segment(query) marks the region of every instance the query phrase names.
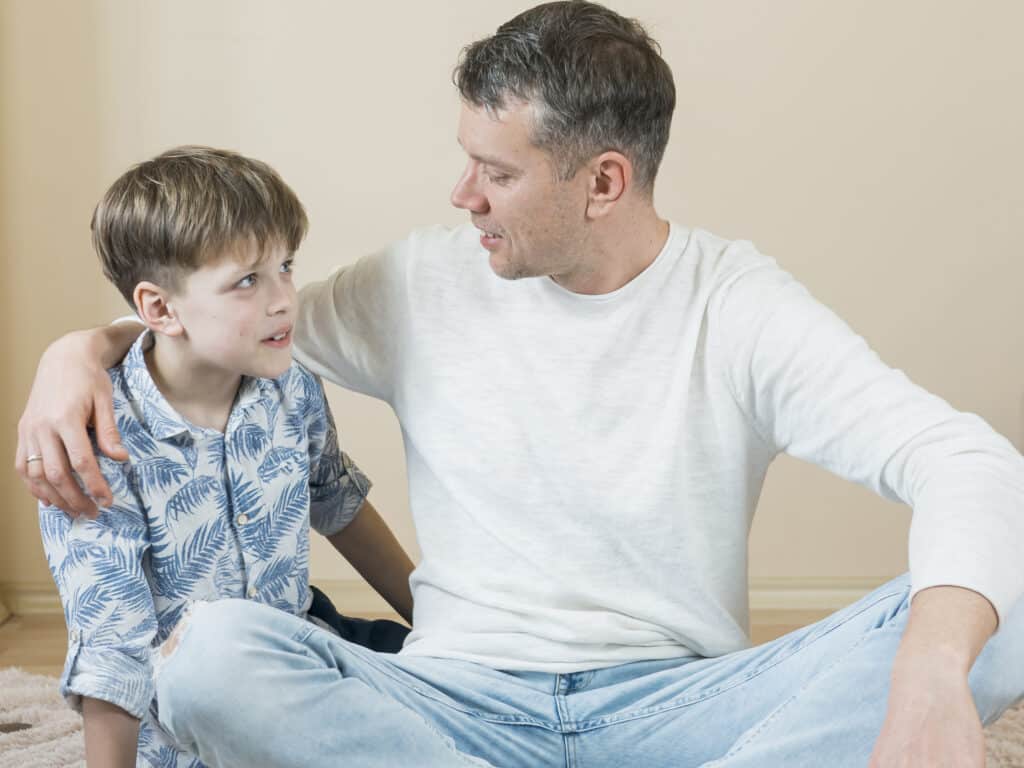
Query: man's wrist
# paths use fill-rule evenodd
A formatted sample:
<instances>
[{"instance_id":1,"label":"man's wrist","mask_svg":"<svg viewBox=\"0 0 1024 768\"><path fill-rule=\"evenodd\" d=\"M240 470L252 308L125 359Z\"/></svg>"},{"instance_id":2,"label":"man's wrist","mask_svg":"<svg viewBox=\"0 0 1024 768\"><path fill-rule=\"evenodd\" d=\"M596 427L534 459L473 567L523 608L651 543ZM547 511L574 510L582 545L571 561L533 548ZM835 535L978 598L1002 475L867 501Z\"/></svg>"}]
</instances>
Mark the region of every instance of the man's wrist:
<instances>
[{"instance_id":1,"label":"man's wrist","mask_svg":"<svg viewBox=\"0 0 1024 768\"><path fill-rule=\"evenodd\" d=\"M79 332L85 334L86 346L90 359L99 361L100 366L104 369L111 368L121 361L134 341L144 331L144 326L140 323L132 323L126 321Z\"/></svg>"}]
</instances>

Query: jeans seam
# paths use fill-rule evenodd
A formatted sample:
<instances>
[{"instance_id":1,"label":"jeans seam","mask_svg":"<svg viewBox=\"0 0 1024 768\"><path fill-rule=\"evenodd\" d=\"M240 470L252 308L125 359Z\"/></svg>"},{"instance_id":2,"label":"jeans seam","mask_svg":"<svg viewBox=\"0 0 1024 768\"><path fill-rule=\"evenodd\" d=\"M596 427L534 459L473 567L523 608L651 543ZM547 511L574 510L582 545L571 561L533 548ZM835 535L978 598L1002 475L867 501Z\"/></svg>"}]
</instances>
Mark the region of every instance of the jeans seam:
<instances>
[{"instance_id":1,"label":"jeans seam","mask_svg":"<svg viewBox=\"0 0 1024 768\"><path fill-rule=\"evenodd\" d=\"M809 647L829 635L844 624L885 600L900 595L906 590L903 589L882 595L843 622L830 627L827 631L794 648L787 654L770 662L739 678L727 682L693 697L676 699L663 705L584 721L576 724L578 731L593 730L622 722L640 719L699 703L731 690L748 682L791 658L797 653ZM862 641L863 637L851 646L851 650Z\"/></svg>"},{"instance_id":2,"label":"jeans seam","mask_svg":"<svg viewBox=\"0 0 1024 768\"><path fill-rule=\"evenodd\" d=\"M422 721L427 729L434 733L454 756L462 761L468 766L493 768L490 763L482 759L459 751L453 738L441 731L423 715L408 707L404 707L415 717ZM312 624L309 628L302 628L294 633L292 639L298 642L302 654L314 661L323 661L314 652L309 649L305 642L316 630L327 632L328 631ZM405 682L389 674L392 679L401 684ZM422 691L417 688L413 687L416 692L424 695ZM400 706L405 706L398 702L394 702ZM382 693L379 695L386 696ZM388 698L392 701L396 700Z\"/></svg>"},{"instance_id":3,"label":"jeans seam","mask_svg":"<svg viewBox=\"0 0 1024 768\"><path fill-rule=\"evenodd\" d=\"M396 675L385 665L373 665L377 671L402 686L424 697L455 711L471 716L484 721L499 724L539 727L557 733L562 732L552 724L522 716L484 712L461 706L418 685ZM307 655L311 653L306 646L306 640L316 631L326 631L314 625L296 632L293 638L302 648ZM353 643L346 643L348 651L363 657L364 661L377 654ZM339 640L338 636L332 635L333 640Z\"/></svg>"},{"instance_id":4,"label":"jeans seam","mask_svg":"<svg viewBox=\"0 0 1024 768\"><path fill-rule=\"evenodd\" d=\"M828 673L844 660L865 641L870 632L863 635L840 656L824 669L809 679L787 699L768 715L752 730L746 734L723 755L714 761L705 764L704 768L712 768L723 761L734 757L753 743L756 738L783 712L822 675Z\"/></svg>"}]
</instances>

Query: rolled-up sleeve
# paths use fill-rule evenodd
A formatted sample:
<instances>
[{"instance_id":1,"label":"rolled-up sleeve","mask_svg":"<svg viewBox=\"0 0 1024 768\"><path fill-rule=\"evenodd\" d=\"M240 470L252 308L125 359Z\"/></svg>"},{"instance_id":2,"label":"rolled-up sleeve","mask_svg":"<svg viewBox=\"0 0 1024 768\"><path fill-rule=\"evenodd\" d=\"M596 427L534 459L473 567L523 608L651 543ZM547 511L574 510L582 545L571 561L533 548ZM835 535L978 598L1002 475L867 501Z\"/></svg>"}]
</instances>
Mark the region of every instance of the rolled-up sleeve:
<instances>
[{"instance_id":1,"label":"rolled-up sleeve","mask_svg":"<svg viewBox=\"0 0 1024 768\"><path fill-rule=\"evenodd\" d=\"M154 695L150 661L157 625L152 595L143 568L143 559L149 547L148 526L134 501L118 494L116 488L125 486L123 482L110 482L116 493L113 506L102 510L96 520L70 519L60 509L40 504L39 522L48 565L59 590L68 629L68 650L59 689L71 706L80 711L82 696L108 701L140 719L148 709ZM122 470L114 462L102 460L105 475Z\"/></svg>"},{"instance_id":2,"label":"rolled-up sleeve","mask_svg":"<svg viewBox=\"0 0 1024 768\"><path fill-rule=\"evenodd\" d=\"M335 423L320 380L308 371L300 368L302 375L306 377L305 418L309 449L310 526L323 536L330 536L340 531L354 519L369 493L371 481L340 448Z\"/></svg>"}]
</instances>

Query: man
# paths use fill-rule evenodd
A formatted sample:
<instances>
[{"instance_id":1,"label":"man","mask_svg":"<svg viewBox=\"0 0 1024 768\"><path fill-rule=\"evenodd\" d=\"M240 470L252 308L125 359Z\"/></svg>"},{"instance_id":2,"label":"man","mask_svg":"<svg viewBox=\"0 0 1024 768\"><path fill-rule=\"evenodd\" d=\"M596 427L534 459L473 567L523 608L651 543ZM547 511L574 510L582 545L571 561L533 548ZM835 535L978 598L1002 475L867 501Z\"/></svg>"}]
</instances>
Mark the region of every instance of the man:
<instances>
[{"instance_id":1,"label":"man","mask_svg":"<svg viewBox=\"0 0 1024 768\"><path fill-rule=\"evenodd\" d=\"M882 364L861 339L754 247L670 224L657 216L651 193L676 102L671 73L642 27L598 5L551 3L526 11L465 51L455 78L463 99L458 138L469 158L451 201L469 212L476 228L424 230L303 290L295 342L302 362L332 381L390 402L403 426L414 516L423 558L412 579L414 629L397 658L370 653L257 605L228 601L197 608L157 680L162 725L211 764L309 765L345 756L355 765L620 765L631 759L642 766L965 765L983 765L982 720L989 723L1024 693L1022 576L1016 563L1024 535L1024 459L979 419L956 412ZM831 618L764 646L747 650L746 537L767 467L784 450L914 506L910 579L897 579ZM35 493L72 508L87 503L65 475L65 449L93 497L104 493L75 426L42 415L77 408L83 423L93 410L104 449L116 451L101 371L129 344L130 327L64 339L47 352L20 431L19 468ZM62 394L54 371L90 370L86 395Z\"/></svg>"}]
</instances>

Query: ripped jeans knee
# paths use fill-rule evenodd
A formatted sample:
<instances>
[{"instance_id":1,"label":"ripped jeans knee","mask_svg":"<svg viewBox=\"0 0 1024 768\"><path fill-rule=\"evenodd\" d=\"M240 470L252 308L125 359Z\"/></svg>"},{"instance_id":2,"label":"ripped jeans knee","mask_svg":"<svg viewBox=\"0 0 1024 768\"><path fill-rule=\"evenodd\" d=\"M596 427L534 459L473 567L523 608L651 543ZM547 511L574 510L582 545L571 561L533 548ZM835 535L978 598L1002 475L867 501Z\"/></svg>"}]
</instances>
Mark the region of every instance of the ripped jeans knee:
<instances>
[{"instance_id":1,"label":"ripped jeans knee","mask_svg":"<svg viewBox=\"0 0 1024 768\"><path fill-rule=\"evenodd\" d=\"M156 649L152 659L152 678L154 682L158 680L165 666L178 649L183 638L189 629L194 615L197 610L202 610L204 606L209 605L204 601L196 601L188 606L170 635Z\"/></svg>"}]
</instances>

